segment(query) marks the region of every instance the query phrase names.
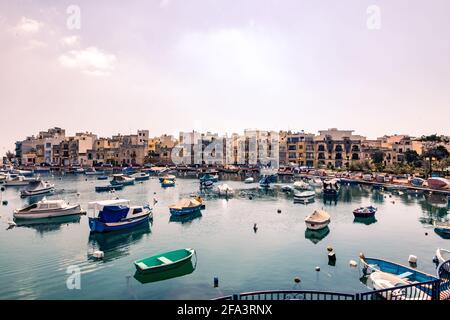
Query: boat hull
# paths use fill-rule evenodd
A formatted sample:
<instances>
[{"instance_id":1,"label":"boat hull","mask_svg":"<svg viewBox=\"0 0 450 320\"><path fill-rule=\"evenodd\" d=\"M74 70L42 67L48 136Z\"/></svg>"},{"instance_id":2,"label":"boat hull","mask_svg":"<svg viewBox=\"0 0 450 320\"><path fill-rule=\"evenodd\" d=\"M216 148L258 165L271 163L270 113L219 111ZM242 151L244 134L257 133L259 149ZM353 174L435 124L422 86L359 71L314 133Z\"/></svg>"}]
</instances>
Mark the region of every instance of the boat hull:
<instances>
[{"instance_id":1,"label":"boat hull","mask_svg":"<svg viewBox=\"0 0 450 320\"><path fill-rule=\"evenodd\" d=\"M52 188L48 188L36 191L31 191L25 190L21 191L21 197L29 197L38 195L49 194L54 192L55 191L54 187L50 187Z\"/></svg>"},{"instance_id":2,"label":"boat hull","mask_svg":"<svg viewBox=\"0 0 450 320\"><path fill-rule=\"evenodd\" d=\"M52 210L37 210L33 213L25 213L15 212L13 216L15 219L20 220L43 219L56 217L60 217L85 214L80 205L75 205L77 206L72 206L64 209Z\"/></svg>"},{"instance_id":3,"label":"boat hull","mask_svg":"<svg viewBox=\"0 0 450 320\"><path fill-rule=\"evenodd\" d=\"M306 225L309 230L320 230L325 228L329 225L330 221L331 220L327 220L325 221L320 222L312 221L305 221Z\"/></svg>"},{"instance_id":4,"label":"boat hull","mask_svg":"<svg viewBox=\"0 0 450 320\"><path fill-rule=\"evenodd\" d=\"M123 185L121 184L114 184L116 185L100 186L95 187L95 191L98 192L108 192L114 190L119 190L123 189Z\"/></svg>"},{"instance_id":5,"label":"boat hull","mask_svg":"<svg viewBox=\"0 0 450 320\"><path fill-rule=\"evenodd\" d=\"M148 223L150 217L150 213L146 214L148 215L142 217L131 219L127 219L127 220L115 223L105 223L101 221L96 218L89 217L89 226L92 232L99 232L101 233L106 232L117 231L135 227L144 223Z\"/></svg>"},{"instance_id":6,"label":"boat hull","mask_svg":"<svg viewBox=\"0 0 450 320\"><path fill-rule=\"evenodd\" d=\"M137 271L141 273L152 273L170 270L174 268L178 267L191 260L194 254L195 254L195 250L191 249L184 249L180 250L176 250L155 256L145 259L135 261L134 264ZM171 263L165 263L157 265L146 265L145 261L148 260L154 259L158 257L172 257L172 255L176 254L179 253L180 257L175 260L171 261Z\"/></svg>"},{"instance_id":7,"label":"boat hull","mask_svg":"<svg viewBox=\"0 0 450 320\"><path fill-rule=\"evenodd\" d=\"M199 206L187 208L178 209L172 208L170 208L170 213L171 215L176 216L189 215L197 212L201 210L202 205L199 205Z\"/></svg>"}]
</instances>

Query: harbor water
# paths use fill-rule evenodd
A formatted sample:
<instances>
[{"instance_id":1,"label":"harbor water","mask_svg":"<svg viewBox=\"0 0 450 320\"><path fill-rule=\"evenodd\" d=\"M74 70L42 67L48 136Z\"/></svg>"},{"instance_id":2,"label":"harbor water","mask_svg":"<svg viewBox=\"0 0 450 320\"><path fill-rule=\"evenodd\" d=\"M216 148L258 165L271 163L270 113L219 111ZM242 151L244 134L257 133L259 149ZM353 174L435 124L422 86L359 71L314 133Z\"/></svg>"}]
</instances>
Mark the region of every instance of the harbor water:
<instances>
[{"instance_id":1,"label":"harbor water","mask_svg":"<svg viewBox=\"0 0 450 320\"><path fill-rule=\"evenodd\" d=\"M0 207L0 299L209 299L234 293L262 290L314 290L355 293L369 290L361 283L359 268L349 267L349 260L358 261L359 253L407 265L410 253L418 257L418 270L435 274L435 266L432 260L437 248L450 248L450 242L435 233L432 224L434 220L444 221L449 219L448 197L418 193L413 191L388 192L361 185L343 186L337 199L323 199L319 189L314 202L307 205L294 203L292 197L278 190L274 184L271 190L259 190L258 183L244 184L240 176L222 176L220 183L226 183L236 191L236 195L227 199L218 197L211 192L202 196L206 199L206 207L200 215L179 219L171 218L168 207L180 199L200 192L198 179L178 177L175 187L163 189L156 177L114 193L95 193L94 187L105 183L93 176L75 175L45 177L56 185L56 193L47 199L63 199L72 204L79 203L85 210L89 201L118 197L131 200L132 204L150 204L153 208L153 222L148 226L107 234L90 234L87 216L51 220L44 223L25 223L9 229L7 221L13 219L13 210L40 199L20 199L19 188L9 187L1 195L9 203ZM194 248L197 253L191 264L165 274L149 277L136 276L133 261L159 253L181 248ZM323 208L332 216L328 230L316 233L307 231L304 218L318 208ZM372 204L377 207L376 220L366 221L355 220L352 212L355 208ZM75 288L67 285L74 270L80 270L80 288ZM334 265L328 261L327 246L333 246L337 259ZM93 250L104 251L104 259L94 260L89 253ZM302 281L298 284L293 281L296 276Z\"/></svg>"}]
</instances>

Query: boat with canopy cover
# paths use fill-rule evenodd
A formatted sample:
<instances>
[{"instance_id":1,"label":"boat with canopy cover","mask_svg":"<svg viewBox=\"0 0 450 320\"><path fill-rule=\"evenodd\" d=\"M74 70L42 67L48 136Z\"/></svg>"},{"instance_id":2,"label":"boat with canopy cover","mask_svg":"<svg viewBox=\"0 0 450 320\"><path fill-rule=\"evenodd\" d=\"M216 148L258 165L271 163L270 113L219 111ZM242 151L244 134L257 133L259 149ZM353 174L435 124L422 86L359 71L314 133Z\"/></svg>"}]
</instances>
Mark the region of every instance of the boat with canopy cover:
<instances>
[{"instance_id":1,"label":"boat with canopy cover","mask_svg":"<svg viewBox=\"0 0 450 320\"><path fill-rule=\"evenodd\" d=\"M319 230L324 228L327 227L331 220L331 218L329 214L324 210L315 210L312 214L308 215L305 219L305 222L308 229L313 230Z\"/></svg>"},{"instance_id":2,"label":"boat with canopy cover","mask_svg":"<svg viewBox=\"0 0 450 320\"><path fill-rule=\"evenodd\" d=\"M148 206L130 206L130 200L118 199L116 200L110 200L90 202L88 205L88 209L90 210L89 225L92 232L104 232L120 230L129 228L148 222L151 217L152 219L152 209Z\"/></svg>"}]
</instances>

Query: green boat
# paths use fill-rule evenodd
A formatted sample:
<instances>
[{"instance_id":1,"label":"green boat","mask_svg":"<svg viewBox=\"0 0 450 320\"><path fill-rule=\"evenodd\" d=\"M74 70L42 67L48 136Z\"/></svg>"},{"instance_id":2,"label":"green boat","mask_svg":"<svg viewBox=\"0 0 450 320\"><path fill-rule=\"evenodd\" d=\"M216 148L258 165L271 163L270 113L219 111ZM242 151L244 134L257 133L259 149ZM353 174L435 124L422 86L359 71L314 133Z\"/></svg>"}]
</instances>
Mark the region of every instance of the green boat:
<instances>
[{"instance_id":1,"label":"green boat","mask_svg":"<svg viewBox=\"0 0 450 320\"><path fill-rule=\"evenodd\" d=\"M155 255L150 257L138 260L134 262L137 271L142 272L148 273L153 272L157 272L169 269L176 267L185 262L191 260L192 256L195 255L195 250L190 248L186 248L167 252L160 254Z\"/></svg>"}]
</instances>

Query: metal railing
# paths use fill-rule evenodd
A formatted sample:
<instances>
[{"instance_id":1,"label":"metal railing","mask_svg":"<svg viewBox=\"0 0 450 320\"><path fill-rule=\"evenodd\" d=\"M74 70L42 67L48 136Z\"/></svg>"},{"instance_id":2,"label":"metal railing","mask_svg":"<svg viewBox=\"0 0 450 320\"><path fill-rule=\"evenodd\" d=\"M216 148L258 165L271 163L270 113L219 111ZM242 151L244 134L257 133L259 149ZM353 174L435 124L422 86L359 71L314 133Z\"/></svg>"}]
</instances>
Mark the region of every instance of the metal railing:
<instances>
[{"instance_id":1,"label":"metal railing","mask_svg":"<svg viewBox=\"0 0 450 320\"><path fill-rule=\"evenodd\" d=\"M356 295L345 293L327 292L317 291L295 290L282 290L278 291L267 291L249 292L221 297L214 300L354 300Z\"/></svg>"},{"instance_id":2,"label":"metal railing","mask_svg":"<svg viewBox=\"0 0 450 320\"><path fill-rule=\"evenodd\" d=\"M379 290L375 290L363 293L357 294L357 300L439 300L440 284L441 280L438 279L425 282L412 284L385 289Z\"/></svg>"}]
</instances>

